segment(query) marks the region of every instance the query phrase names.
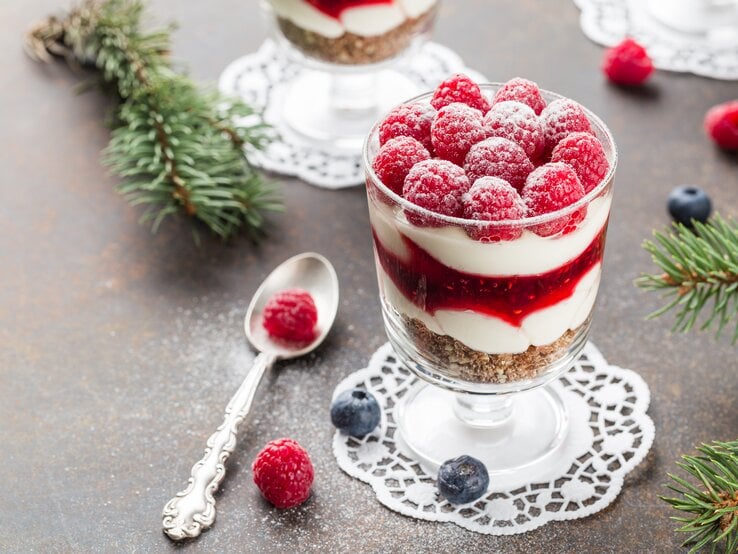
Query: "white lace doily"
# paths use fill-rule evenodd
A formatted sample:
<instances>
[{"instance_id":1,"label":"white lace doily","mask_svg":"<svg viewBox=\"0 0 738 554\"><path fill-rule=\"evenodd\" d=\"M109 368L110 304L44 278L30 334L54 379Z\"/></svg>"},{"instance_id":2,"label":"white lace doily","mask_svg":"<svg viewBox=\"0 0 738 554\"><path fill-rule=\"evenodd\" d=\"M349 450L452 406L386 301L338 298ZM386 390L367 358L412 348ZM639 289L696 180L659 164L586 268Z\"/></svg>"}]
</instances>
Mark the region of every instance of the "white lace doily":
<instances>
[{"instance_id":1,"label":"white lace doily","mask_svg":"<svg viewBox=\"0 0 738 554\"><path fill-rule=\"evenodd\" d=\"M219 88L223 93L241 98L251 105L263 111L265 121L275 128L278 136L263 152L248 152L252 163L266 170L297 177L315 186L334 189L361 184L364 178L360 163L361 151L348 155L308 145L283 124L276 106L287 84L300 75L302 68L289 60L285 52L271 40L266 40L257 52L242 57L230 63L220 76ZM449 49L436 43L428 42L422 46L414 56L398 63L394 69L418 85L419 90L431 90L439 83L453 73L462 72L481 82L485 80L482 75L466 67L460 57Z\"/></svg>"},{"instance_id":2,"label":"white lace doily","mask_svg":"<svg viewBox=\"0 0 738 554\"><path fill-rule=\"evenodd\" d=\"M593 344L588 343L572 369L552 385L564 400L570 415L570 429L561 450L545 469L526 484L507 488L494 479L486 496L473 504L454 506L436 494L435 475L426 471L397 440L395 410L401 399L419 379L398 362L389 344L382 346L371 358L368 367L351 374L337 386L334 396L347 388L363 386L376 397L383 409L382 421L376 431L360 440L337 432L333 439L333 450L340 467L348 474L371 485L379 501L390 509L418 519L453 523L476 532L494 535L513 535L533 530L549 522L581 518L598 512L615 500L623 484L624 477L644 459L654 440L654 424L646 413L650 399L649 389L641 377L633 371L609 365Z\"/></svg>"},{"instance_id":3,"label":"white lace doily","mask_svg":"<svg viewBox=\"0 0 738 554\"><path fill-rule=\"evenodd\" d=\"M716 79L733 80L738 79L738 43L731 41L724 42L677 33L654 18L649 12L647 0L573 0L582 11L580 21L582 29L586 36L595 42L607 46L613 46L628 36L632 37L647 48L649 54L656 68L678 72L687 72Z\"/></svg>"}]
</instances>

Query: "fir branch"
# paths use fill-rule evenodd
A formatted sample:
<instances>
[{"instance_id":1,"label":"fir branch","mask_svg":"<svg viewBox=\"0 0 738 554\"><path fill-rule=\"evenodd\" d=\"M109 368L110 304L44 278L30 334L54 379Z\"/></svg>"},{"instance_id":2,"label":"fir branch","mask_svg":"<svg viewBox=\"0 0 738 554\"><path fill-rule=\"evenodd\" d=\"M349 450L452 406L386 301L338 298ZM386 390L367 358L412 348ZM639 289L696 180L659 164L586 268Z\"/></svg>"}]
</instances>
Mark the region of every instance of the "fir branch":
<instances>
[{"instance_id":1,"label":"fir branch","mask_svg":"<svg viewBox=\"0 0 738 554\"><path fill-rule=\"evenodd\" d=\"M707 314L700 326L701 331L715 327L718 338L727 325L735 321L735 328L732 335L733 344L738 340L738 226L735 221L715 216L707 225L695 221L693 230L677 223L669 233L654 232L655 241L645 241L643 246L652 256L653 261L663 272L656 274L645 274L636 280L636 285L646 290L662 291L667 303L648 317L654 318L672 310L677 311L673 331L684 332L692 329L703 314Z\"/></svg>"},{"instance_id":2,"label":"fir branch","mask_svg":"<svg viewBox=\"0 0 738 554\"><path fill-rule=\"evenodd\" d=\"M682 456L682 461L676 464L692 478L690 482L676 475L668 474L674 483L666 486L679 495L675 497L660 497L675 509L690 514L686 517L672 517L683 525L677 530L689 534L682 546L690 547L690 552L695 552L708 546L715 553L723 540L725 552L738 552L738 441L724 442L715 442L709 445L705 444L697 448L701 455L695 456Z\"/></svg>"},{"instance_id":3,"label":"fir branch","mask_svg":"<svg viewBox=\"0 0 738 554\"><path fill-rule=\"evenodd\" d=\"M243 103L200 88L188 78L173 71L169 59L171 28L142 31L141 22L145 8L142 0L88 0L73 9L63 18L50 17L29 29L25 50L36 60L49 62L52 55L64 57L72 66L88 65L97 68L104 83L112 86L120 101L110 142L103 159L124 181L118 188L133 205L146 205L142 220L150 222L154 231L170 215L181 213L200 221L220 237L227 238L244 225L252 231L262 227L265 212L282 209L271 185L266 184L248 161L248 153L265 145L269 131L254 110Z\"/></svg>"}]
</instances>

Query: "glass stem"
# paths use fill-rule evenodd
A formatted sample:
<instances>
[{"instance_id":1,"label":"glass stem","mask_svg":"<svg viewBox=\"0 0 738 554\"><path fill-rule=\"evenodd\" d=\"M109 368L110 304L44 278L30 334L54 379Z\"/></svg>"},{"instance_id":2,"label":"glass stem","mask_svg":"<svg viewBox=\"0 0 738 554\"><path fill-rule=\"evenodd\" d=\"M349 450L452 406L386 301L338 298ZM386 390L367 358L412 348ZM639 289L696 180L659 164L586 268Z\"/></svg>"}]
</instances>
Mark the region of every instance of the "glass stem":
<instances>
[{"instance_id":1,"label":"glass stem","mask_svg":"<svg viewBox=\"0 0 738 554\"><path fill-rule=\"evenodd\" d=\"M512 415L514 403L514 395L510 394L500 395L476 395L457 393L454 411L457 417L467 425L478 428L500 428L509 422Z\"/></svg>"},{"instance_id":2,"label":"glass stem","mask_svg":"<svg viewBox=\"0 0 738 554\"><path fill-rule=\"evenodd\" d=\"M342 117L349 118L365 118L377 112L377 94L378 76L376 72L367 73L353 73L335 74L331 75L330 94L330 105L335 112Z\"/></svg>"}]
</instances>

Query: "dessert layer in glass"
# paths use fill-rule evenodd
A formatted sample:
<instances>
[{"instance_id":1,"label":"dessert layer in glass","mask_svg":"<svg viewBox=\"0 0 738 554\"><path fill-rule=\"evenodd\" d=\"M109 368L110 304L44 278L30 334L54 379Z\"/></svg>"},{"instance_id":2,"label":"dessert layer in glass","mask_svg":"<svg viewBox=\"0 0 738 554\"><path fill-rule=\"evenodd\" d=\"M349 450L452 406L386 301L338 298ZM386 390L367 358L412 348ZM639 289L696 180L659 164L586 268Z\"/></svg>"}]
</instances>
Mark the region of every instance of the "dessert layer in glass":
<instances>
[{"instance_id":1,"label":"dessert layer in glass","mask_svg":"<svg viewBox=\"0 0 738 554\"><path fill-rule=\"evenodd\" d=\"M610 199L606 197L597 199L590 204L584 221L570 234L542 238L526 229L518 240L492 243L484 243L472 239L459 227L417 227L407 221L401 209L381 202L371 202L370 211L381 291L387 301L398 312L421 322L433 333L452 337L471 349L490 354L522 353L530 347L550 344L570 330L578 328L588 317L595 299L600 277Z\"/></svg>"},{"instance_id":2,"label":"dessert layer in glass","mask_svg":"<svg viewBox=\"0 0 738 554\"><path fill-rule=\"evenodd\" d=\"M327 62L343 64L362 64L375 63L395 56L407 48L414 37L426 30L435 12L437 0L270 0L282 33L293 45L307 55Z\"/></svg>"}]
</instances>

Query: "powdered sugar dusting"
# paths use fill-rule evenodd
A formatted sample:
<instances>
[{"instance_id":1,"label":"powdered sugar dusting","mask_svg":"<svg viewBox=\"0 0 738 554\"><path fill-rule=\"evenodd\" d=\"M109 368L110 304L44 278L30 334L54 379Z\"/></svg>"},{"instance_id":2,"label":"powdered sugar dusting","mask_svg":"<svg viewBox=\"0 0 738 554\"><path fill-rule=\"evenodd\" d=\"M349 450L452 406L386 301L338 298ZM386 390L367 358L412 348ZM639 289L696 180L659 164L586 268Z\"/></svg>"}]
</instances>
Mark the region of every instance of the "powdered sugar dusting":
<instances>
[{"instance_id":1,"label":"powdered sugar dusting","mask_svg":"<svg viewBox=\"0 0 738 554\"><path fill-rule=\"evenodd\" d=\"M504 84L497 91L493 100L493 105L499 102L508 101L516 101L521 102L531 107L536 115L540 115L543 110L546 106L546 102L543 98L536 83L529 80L517 77L510 80Z\"/></svg>"},{"instance_id":2,"label":"powdered sugar dusting","mask_svg":"<svg viewBox=\"0 0 738 554\"><path fill-rule=\"evenodd\" d=\"M429 104L414 103L400 105L392 110L385 118L379 128L379 135L380 145L384 145L390 139L402 136L407 136L416 139L428 150L432 152L431 133L431 125L437 111Z\"/></svg>"},{"instance_id":3,"label":"powdered sugar dusting","mask_svg":"<svg viewBox=\"0 0 738 554\"><path fill-rule=\"evenodd\" d=\"M570 134L559 142L552 154L551 162L563 162L572 167L578 176L586 193L592 190L602 181L609 169L609 163L599 139L593 135L586 133L579 132Z\"/></svg>"},{"instance_id":4,"label":"powdered sugar dusting","mask_svg":"<svg viewBox=\"0 0 738 554\"><path fill-rule=\"evenodd\" d=\"M528 175L533 171L534 167L521 147L506 138L491 137L473 146L466 157L464 168L472 184L478 179L485 176L492 176L502 178L518 190L522 189Z\"/></svg>"},{"instance_id":5,"label":"powdered sugar dusting","mask_svg":"<svg viewBox=\"0 0 738 554\"><path fill-rule=\"evenodd\" d=\"M472 146L486 138L486 132L483 126L482 112L461 103L453 103L441 108L433 122L431 129L431 137L434 151L438 157L458 165L463 164L466 155Z\"/></svg>"},{"instance_id":6,"label":"powdered sugar dusting","mask_svg":"<svg viewBox=\"0 0 738 554\"><path fill-rule=\"evenodd\" d=\"M463 169L445 160L428 160L416 164L410 171L405 182L403 193L406 199L423 208L446 216L459 217L462 212L462 195L470 188L470 182ZM405 214L411 222L417 225L434 226L434 221L420 215L409 212Z\"/></svg>"},{"instance_id":7,"label":"powdered sugar dusting","mask_svg":"<svg viewBox=\"0 0 738 554\"><path fill-rule=\"evenodd\" d=\"M593 133L590 123L582 107L575 101L568 99L559 99L552 102L545 108L541 114L544 127L545 145L548 152L551 152L558 142L570 134L576 132L582 132Z\"/></svg>"},{"instance_id":8,"label":"powdered sugar dusting","mask_svg":"<svg viewBox=\"0 0 738 554\"><path fill-rule=\"evenodd\" d=\"M484 123L488 136L505 138L519 145L531 160L536 160L542 155L544 147L544 137L542 125L535 113L529 106L517 101L504 101L495 104L485 116Z\"/></svg>"}]
</instances>

